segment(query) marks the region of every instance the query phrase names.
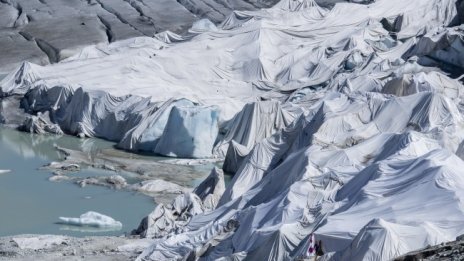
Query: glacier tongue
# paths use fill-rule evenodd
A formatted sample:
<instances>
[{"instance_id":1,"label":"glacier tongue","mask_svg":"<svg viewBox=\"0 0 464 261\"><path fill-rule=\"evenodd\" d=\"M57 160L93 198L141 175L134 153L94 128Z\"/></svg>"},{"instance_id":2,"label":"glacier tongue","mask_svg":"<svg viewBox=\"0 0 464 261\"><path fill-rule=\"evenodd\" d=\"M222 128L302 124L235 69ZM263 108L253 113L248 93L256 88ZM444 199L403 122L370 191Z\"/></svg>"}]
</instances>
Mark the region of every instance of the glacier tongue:
<instances>
[{"instance_id":1,"label":"glacier tongue","mask_svg":"<svg viewBox=\"0 0 464 261\"><path fill-rule=\"evenodd\" d=\"M232 181L225 187L223 173L216 168L193 192L180 195L170 204L159 204L132 233L153 239L153 243L139 256L137 260L183 260L188 258L206 260L292 260L306 257L310 238L323 241L325 254L321 260L390 260L412 250L453 239L464 232L463 188L464 126L461 75L464 69L462 59L464 29L457 24L462 19L458 0L410 0L344 1L283 0L269 9L235 11L218 23L199 19L185 36L169 32L157 33L153 38L141 37L87 47L62 62L47 67L25 62L0 82L0 97L21 97L21 108L33 116L25 121L26 130L34 132L53 130L83 137L98 137L118 142L119 148L136 151L148 151L171 157L193 158L224 157L224 170L234 174ZM84 223L79 219L66 219L67 222ZM221 14L210 19L218 22ZM2 117L7 124L12 117Z\"/></svg>"}]
</instances>

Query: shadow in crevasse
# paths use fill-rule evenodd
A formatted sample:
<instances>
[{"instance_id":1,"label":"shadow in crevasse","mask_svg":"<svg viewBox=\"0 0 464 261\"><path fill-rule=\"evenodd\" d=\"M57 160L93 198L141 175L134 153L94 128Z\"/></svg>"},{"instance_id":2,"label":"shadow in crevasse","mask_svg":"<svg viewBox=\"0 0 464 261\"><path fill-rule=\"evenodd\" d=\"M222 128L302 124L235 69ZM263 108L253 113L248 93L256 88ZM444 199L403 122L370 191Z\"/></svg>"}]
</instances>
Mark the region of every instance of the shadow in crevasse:
<instances>
[{"instance_id":1,"label":"shadow in crevasse","mask_svg":"<svg viewBox=\"0 0 464 261\"><path fill-rule=\"evenodd\" d=\"M464 23L464 0L459 0L455 2L457 13L449 25L450 26L456 26L460 25Z\"/></svg>"}]
</instances>

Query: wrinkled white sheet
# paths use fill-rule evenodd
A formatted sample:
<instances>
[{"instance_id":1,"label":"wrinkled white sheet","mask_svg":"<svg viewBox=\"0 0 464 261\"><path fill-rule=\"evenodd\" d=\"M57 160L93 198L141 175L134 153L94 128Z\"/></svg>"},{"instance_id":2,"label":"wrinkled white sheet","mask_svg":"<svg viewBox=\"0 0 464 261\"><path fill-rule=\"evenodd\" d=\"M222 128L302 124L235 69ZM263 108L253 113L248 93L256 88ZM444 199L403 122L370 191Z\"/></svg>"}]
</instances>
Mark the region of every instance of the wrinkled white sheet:
<instances>
[{"instance_id":1,"label":"wrinkled white sheet","mask_svg":"<svg viewBox=\"0 0 464 261\"><path fill-rule=\"evenodd\" d=\"M454 24L458 15L455 0L389 0L342 2L326 10L310 0L283 0L274 7L257 11L236 11L215 27L207 21L200 21L185 39L167 32L153 38L137 38L108 45L91 46L64 62L45 67L25 63L0 83L0 95L25 95L26 106L31 112L50 111L51 120L68 133L117 140L122 148L157 151L165 155L186 157L225 156L225 169L235 173L231 183L223 189L209 191L207 203L195 193L182 194L171 205L160 205L150 214L137 232L157 240L139 256L139 260L180 260L191 257L207 260L291 260L306 254L310 233L323 242L326 260L388 260L415 249L453 239L464 232L463 192L464 120L462 114L462 84L452 76L461 70L462 28ZM200 188L216 187L213 173ZM192 137L187 147L177 147L177 138L183 140ZM184 131L174 127L179 120L188 128Z\"/></svg>"}]
</instances>

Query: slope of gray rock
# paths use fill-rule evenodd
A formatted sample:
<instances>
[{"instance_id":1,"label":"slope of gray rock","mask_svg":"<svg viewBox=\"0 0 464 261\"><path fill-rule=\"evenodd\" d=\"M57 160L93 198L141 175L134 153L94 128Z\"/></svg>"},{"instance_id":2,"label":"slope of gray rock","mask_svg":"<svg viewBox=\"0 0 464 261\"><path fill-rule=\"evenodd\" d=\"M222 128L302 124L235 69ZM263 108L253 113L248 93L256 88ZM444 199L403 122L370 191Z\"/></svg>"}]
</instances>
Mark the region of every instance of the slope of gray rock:
<instances>
[{"instance_id":1,"label":"slope of gray rock","mask_svg":"<svg viewBox=\"0 0 464 261\"><path fill-rule=\"evenodd\" d=\"M464 260L464 244L462 236L456 238L456 241L452 241L433 246L426 247L426 248L411 252L407 254L394 259L396 261L405 261L409 260L413 261L420 260L445 260L449 261L454 260Z\"/></svg>"},{"instance_id":2,"label":"slope of gray rock","mask_svg":"<svg viewBox=\"0 0 464 261\"><path fill-rule=\"evenodd\" d=\"M1 0L0 5L0 47L0 74L5 74L12 70L22 61L28 61L43 65L57 62L73 55L86 46L99 43L116 41L139 36L152 36L157 33L167 30L179 33L185 32L191 26L193 22L201 18L207 18L216 23L220 22L233 10L253 10L272 5L276 1L259 1L237 0L231 1L209 0L180 1L172 0L81 0L77 1L55 0Z\"/></svg>"}]
</instances>

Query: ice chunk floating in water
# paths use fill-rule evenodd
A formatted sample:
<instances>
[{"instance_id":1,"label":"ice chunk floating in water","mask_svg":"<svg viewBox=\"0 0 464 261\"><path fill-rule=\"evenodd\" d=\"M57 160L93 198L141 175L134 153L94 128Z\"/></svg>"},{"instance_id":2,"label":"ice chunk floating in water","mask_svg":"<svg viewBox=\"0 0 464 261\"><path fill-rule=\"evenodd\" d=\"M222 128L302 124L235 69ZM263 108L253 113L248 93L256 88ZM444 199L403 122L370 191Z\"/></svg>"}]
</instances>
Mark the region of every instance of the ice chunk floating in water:
<instances>
[{"instance_id":1,"label":"ice chunk floating in water","mask_svg":"<svg viewBox=\"0 0 464 261\"><path fill-rule=\"evenodd\" d=\"M90 211L83 214L78 218L66 217L60 217L61 222L60 220L59 224L63 224L77 226L85 226L106 228L110 227L115 228L122 228L122 222L117 221L110 217L93 211Z\"/></svg>"}]
</instances>

